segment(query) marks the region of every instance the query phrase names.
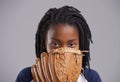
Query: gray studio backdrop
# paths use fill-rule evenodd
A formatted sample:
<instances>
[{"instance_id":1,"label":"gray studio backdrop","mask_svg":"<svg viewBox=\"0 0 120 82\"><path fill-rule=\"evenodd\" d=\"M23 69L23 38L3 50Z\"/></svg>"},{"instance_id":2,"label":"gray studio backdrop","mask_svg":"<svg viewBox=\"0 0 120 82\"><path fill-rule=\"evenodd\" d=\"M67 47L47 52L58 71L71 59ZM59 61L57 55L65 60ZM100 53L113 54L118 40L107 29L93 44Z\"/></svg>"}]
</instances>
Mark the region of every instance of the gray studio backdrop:
<instances>
[{"instance_id":1,"label":"gray studio backdrop","mask_svg":"<svg viewBox=\"0 0 120 82\"><path fill-rule=\"evenodd\" d=\"M119 54L120 48L120 19L120 0L0 0L0 82L14 82L16 78L19 71L26 67L30 66L35 63L35 49L34 45L35 41L35 33L39 22L42 17L47 10L52 7L60 7L64 5L70 5L75 7L79 9L82 13L86 19L89 25L92 32L93 40L94 43L91 46L91 68L95 69L100 75L103 81L104 82L120 82L120 65L119 67L120 59L120 52Z\"/></svg>"}]
</instances>

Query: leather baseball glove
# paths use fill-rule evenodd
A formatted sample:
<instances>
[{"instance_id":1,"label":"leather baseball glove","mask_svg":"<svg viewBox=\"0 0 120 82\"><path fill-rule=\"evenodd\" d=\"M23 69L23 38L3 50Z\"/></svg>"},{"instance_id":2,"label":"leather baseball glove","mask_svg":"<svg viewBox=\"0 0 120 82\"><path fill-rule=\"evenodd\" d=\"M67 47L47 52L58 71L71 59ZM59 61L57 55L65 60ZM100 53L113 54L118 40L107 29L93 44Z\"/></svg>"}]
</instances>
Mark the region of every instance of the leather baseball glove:
<instances>
[{"instance_id":1,"label":"leather baseball glove","mask_svg":"<svg viewBox=\"0 0 120 82\"><path fill-rule=\"evenodd\" d=\"M65 48L60 48L51 50L49 53L42 52L41 57L36 59L36 64L33 65L31 69L34 82L77 82L77 80L80 74L81 74L82 64L82 52L86 52L88 51L83 51L77 50L73 48L63 47Z\"/></svg>"}]
</instances>

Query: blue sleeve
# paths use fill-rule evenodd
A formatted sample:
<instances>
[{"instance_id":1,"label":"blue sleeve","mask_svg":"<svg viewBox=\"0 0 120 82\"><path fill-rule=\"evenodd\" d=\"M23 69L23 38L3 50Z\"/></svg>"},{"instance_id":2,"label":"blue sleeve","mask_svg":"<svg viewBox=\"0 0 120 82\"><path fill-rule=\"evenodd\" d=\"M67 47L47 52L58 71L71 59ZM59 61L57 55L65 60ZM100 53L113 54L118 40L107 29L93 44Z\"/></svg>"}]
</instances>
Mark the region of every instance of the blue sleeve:
<instances>
[{"instance_id":1,"label":"blue sleeve","mask_svg":"<svg viewBox=\"0 0 120 82\"><path fill-rule=\"evenodd\" d=\"M15 81L16 82L31 82L32 80L31 67L26 67L28 68L25 68L21 71L20 72L17 77Z\"/></svg>"},{"instance_id":2,"label":"blue sleeve","mask_svg":"<svg viewBox=\"0 0 120 82\"><path fill-rule=\"evenodd\" d=\"M18 75L15 82L31 82L32 80L31 67L26 67L28 68L24 68ZM98 73L95 71L91 69L85 68L84 72L85 78L86 78L88 82L102 82L102 81Z\"/></svg>"},{"instance_id":3,"label":"blue sleeve","mask_svg":"<svg viewBox=\"0 0 120 82\"><path fill-rule=\"evenodd\" d=\"M91 69L85 68L84 74L86 79L87 79L88 82L102 82L102 81L99 75L96 71Z\"/></svg>"}]
</instances>

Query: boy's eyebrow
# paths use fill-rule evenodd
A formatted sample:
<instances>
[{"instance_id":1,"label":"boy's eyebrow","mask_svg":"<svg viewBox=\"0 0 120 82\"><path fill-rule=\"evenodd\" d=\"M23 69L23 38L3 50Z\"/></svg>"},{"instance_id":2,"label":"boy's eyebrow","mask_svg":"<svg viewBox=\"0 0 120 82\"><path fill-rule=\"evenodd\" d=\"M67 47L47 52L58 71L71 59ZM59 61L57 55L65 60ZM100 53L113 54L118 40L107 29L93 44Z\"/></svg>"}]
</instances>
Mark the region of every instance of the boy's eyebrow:
<instances>
[{"instance_id":1,"label":"boy's eyebrow","mask_svg":"<svg viewBox=\"0 0 120 82\"><path fill-rule=\"evenodd\" d=\"M71 42L76 40L78 39L71 39L73 40L68 40L68 42Z\"/></svg>"},{"instance_id":2,"label":"boy's eyebrow","mask_svg":"<svg viewBox=\"0 0 120 82\"><path fill-rule=\"evenodd\" d=\"M52 40L54 40L61 41L59 39L53 37Z\"/></svg>"},{"instance_id":3,"label":"boy's eyebrow","mask_svg":"<svg viewBox=\"0 0 120 82\"><path fill-rule=\"evenodd\" d=\"M61 41L58 39L53 37L52 39L55 40ZM67 40L69 41L73 41L78 39L70 39L72 40Z\"/></svg>"},{"instance_id":4,"label":"boy's eyebrow","mask_svg":"<svg viewBox=\"0 0 120 82\"><path fill-rule=\"evenodd\" d=\"M78 40L76 39L72 39L70 40L66 41L69 42L70 42ZM58 39L53 37L52 40L61 41Z\"/></svg>"}]
</instances>

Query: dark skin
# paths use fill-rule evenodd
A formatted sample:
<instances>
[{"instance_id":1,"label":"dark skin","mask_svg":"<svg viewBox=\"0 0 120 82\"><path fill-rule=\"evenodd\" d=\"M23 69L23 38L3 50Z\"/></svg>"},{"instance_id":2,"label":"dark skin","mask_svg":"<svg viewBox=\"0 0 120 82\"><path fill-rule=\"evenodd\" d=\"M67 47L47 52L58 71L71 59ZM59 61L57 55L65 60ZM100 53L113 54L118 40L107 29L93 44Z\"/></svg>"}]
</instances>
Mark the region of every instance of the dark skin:
<instances>
[{"instance_id":1,"label":"dark skin","mask_svg":"<svg viewBox=\"0 0 120 82\"><path fill-rule=\"evenodd\" d=\"M60 48L63 47L67 47L72 48L79 49L79 36L78 31L76 27L68 24L56 24L58 25L50 26L50 28L47 33L46 40L46 44L47 52L48 52L52 49Z\"/></svg>"},{"instance_id":2,"label":"dark skin","mask_svg":"<svg viewBox=\"0 0 120 82\"><path fill-rule=\"evenodd\" d=\"M72 25L66 24L56 24L58 25L50 26L50 27L47 33L46 38L46 47L48 54L50 51L50 50L64 47L75 48L73 49L79 50L79 33L76 27ZM67 56L63 56L59 57L62 58L60 59L58 64L57 62L58 68L60 67L61 69L65 67L63 66L66 65L66 68L64 68L70 70L68 71L72 70L68 68L72 66L73 66L73 62L76 60L77 56L73 56L73 54L69 53L65 53L63 54ZM82 56L79 56L79 57L78 61L82 63ZM60 73L64 74L64 73L60 71L59 75ZM68 63L68 61L69 63L71 59L71 64ZM65 60L64 59L64 57L67 57ZM63 60L61 60L61 59L63 58ZM83 66L78 66L81 67ZM80 65L82 65L81 63Z\"/></svg>"}]
</instances>

